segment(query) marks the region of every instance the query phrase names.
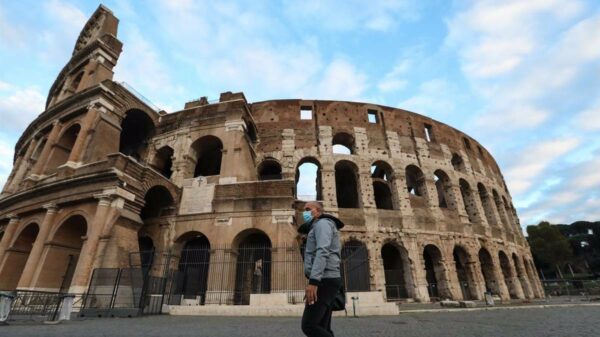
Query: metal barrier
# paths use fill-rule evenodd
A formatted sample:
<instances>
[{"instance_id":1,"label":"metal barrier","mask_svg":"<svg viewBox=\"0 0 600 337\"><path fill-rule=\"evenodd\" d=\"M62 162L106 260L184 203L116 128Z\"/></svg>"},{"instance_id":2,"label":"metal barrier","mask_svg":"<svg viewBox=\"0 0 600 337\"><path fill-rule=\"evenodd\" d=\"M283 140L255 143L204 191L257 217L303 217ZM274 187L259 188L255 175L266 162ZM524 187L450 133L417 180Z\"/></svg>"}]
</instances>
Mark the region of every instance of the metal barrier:
<instances>
[{"instance_id":1,"label":"metal barrier","mask_svg":"<svg viewBox=\"0 0 600 337\"><path fill-rule=\"evenodd\" d=\"M58 320L61 307L65 294L54 292L32 291L19 291L14 292L8 318L10 320L24 320L22 319L34 320L53 321Z\"/></svg>"},{"instance_id":2,"label":"metal barrier","mask_svg":"<svg viewBox=\"0 0 600 337\"><path fill-rule=\"evenodd\" d=\"M567 279L556 279L552 280L542 280L542 282L546 295L551 296L566 296L570 297L573 296L596 297L600 296L600 280L578 279L569 280Z\"/></svg>"}]
</instances>

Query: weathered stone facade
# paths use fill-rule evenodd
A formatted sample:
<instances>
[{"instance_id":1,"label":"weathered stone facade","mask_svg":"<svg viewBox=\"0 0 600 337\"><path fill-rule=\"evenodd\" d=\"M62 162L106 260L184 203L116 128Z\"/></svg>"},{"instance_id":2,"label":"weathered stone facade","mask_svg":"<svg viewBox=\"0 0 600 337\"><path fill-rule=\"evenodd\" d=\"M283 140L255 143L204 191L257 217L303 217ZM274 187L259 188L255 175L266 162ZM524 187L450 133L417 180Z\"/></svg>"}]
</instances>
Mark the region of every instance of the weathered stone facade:
<instances>
[{"instance_id":1,"label":"weathered stone facade","mask_svg":"<svg viewBox=\"0 0 600 337\"><path fill-rule=\"evenodd\" d=\"M186 104L183 110L171 113L157 111L122 84L112 81L113 72L123 44L116 38L118 21L109 10L101 6L84 27L72 56L50 89L45 111L29 125L16 145L14 167L0 198L0 289L56 290L65 286L73 293L83 293L88 286L93 268L129 266L129 253L140 250L143 237L158 251L180 251L191 238L202 236L213 247L223 246L236 247L250 237L266 237L273 247L290 246L297 242L296 228L303 202L298 198L297 185L300 164L311 163L317 166L316 195L327 211L345 221L343 239L366 246L369 258L369 290L386 292L386 284L405 287L403 298L429 302L430 297L481 299L487 288L504 299L544 297L543 291L501 172L491 155L473 139L454 128L421 115L399 109L366 103L294 99L248 103L243 93L222 93L218 102L209 102L204 98ZM334 153L333 145L344 145L350 154Z\"/></svg>"}]
</instances>

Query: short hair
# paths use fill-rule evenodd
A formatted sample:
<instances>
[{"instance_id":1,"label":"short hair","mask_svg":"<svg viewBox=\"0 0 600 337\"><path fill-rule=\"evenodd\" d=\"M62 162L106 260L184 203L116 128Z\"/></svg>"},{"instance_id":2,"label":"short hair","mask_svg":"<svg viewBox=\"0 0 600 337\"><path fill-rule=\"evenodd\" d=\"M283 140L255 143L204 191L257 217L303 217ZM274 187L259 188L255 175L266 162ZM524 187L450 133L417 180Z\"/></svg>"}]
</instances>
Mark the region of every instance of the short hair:
<instances>
[{"instance_id":1,"label":"short hair","mask_svg":"<svg viewBox=\"0 0 600 337\"><path fill-rule=\"evenodd\" d=\"M322 203L321 203L317 201L310 201L306 203L306 205L310 205L314 206L321 214L323 211L323 207Z\"/></svg>"}]
</instances>

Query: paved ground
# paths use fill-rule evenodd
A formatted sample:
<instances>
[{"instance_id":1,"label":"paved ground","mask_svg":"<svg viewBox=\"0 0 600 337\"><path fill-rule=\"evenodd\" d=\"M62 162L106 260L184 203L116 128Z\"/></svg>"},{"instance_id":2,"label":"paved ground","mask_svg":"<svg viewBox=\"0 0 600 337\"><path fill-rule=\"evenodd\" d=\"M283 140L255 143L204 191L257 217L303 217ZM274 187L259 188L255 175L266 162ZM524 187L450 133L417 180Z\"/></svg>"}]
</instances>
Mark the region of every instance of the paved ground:
<instances>
[{"instance_id":1,"label":"paved ground","mask_svg":"<svg viewBox=\"0 0 600 337\"><path fill-rule=\"evenodd\" d=\"M579 307L562 308L522 308L509 310L433 313L405 313L398 316L384 317L334 318L334 330L338 337L396 336L411 337L444 336L442 337L465 336L505 337L520 336L532 337L537 336L600 336L600 306ZM66 322L56 325L49 325L26 323L13 323L7 326L0 326L0 337L22 336L62 336L127 336L162 337L166 336L247 337L259 336L280 337L302 337L298 318L247 318L172 316L163 315L139 318L107 319L94 319Z\"/></svg>"}]
</instances>

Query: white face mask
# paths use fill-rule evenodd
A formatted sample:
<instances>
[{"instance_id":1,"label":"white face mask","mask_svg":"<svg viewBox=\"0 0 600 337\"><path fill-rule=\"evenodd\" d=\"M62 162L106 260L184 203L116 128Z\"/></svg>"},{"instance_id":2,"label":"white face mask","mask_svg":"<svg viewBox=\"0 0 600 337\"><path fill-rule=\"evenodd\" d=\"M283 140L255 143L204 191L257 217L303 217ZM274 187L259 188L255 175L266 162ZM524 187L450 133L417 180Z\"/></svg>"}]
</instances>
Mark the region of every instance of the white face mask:
<instances>
[{"instance_id":1,"label":"white face mask","mask_svg":"<svg viewBox=\"0 0 600 337\"><path fill-rule=\"evenodd\" d=\"M309 222L313 220L312 212L309 210L303 212L303 219L305 222Z\"/></svg>"}]
</instances>

